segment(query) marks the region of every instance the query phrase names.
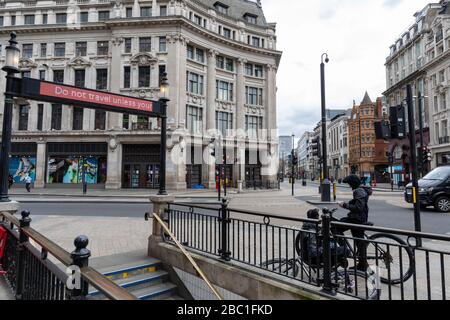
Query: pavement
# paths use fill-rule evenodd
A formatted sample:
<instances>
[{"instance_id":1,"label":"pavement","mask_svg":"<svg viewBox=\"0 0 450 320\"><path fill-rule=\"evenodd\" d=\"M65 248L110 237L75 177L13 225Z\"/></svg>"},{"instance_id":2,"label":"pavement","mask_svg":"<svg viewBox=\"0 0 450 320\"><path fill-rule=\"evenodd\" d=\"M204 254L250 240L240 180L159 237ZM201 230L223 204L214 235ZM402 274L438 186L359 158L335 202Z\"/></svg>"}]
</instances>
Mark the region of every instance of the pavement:
<instances>
[{"instance_id":1,"label":"pavement","mask_svg":"<svg viewBox=\"0 0 450 320\"><path fill-rule=\"evenodd\" d=\"M14 300L14 296L11 290L7 284L3 276L0 276L0 301L3 300Z\"/></svg>"},{"instance_id":2,"label":"pavement","mask_svg":"<svg viewBox=\"0 0 450 320\"><path fill-rule=\"evenodd\" d=\"M148 202L150 196L157 195L158 190L126 189L113 190L99 189L90 189L85 196L79 188L36 188L28 192L23 188L16 187L10 190L9 195L12 200L23 202L60 202L62 198L64 202L114 202L118 203L141 202ZM177 198L185 200L188 199L217 199L217 190L203 189L205 190L188 190L168 191ZM244 189L239 194L251 194L275 191L273 190L262 190ZM238 195L238 189L232 188L227 188L227 196Z\"/></svg>"}]
</instances>

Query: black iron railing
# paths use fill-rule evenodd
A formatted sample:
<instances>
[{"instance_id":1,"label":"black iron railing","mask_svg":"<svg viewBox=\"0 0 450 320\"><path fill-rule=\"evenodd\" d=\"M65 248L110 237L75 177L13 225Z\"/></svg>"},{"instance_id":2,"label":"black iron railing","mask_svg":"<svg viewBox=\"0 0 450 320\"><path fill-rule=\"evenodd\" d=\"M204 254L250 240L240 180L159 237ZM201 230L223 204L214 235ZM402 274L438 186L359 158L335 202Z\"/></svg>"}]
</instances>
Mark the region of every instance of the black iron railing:
<instances>
[{"instance_id":1,"label":"black iron railing","mask_svg":"<svg viewBox=\"0 0 450 320\"><path fill-rule=\"evenodd\" d=\"M280 189L280 185L279 181L270 181L252 180L248 180L250 181L245 181L245 188L248 189L255 189L253 190L261 189L265 189L269 190L274 189Z\"/></svg>"},{"instance_id":2,"label":"black iron railing","mask_svg":"<svg viewBox=\"0 0 450 320\"><path fill-rule=\"evenodd\" d=\"M230 209L225 199L220 205L214 207L208 206L196 206L176 204L170 204L167 213L167 221L170 229L185 247L213 255L224 261L233 261L312 284L316 285L311 269L306 265L302 268L295 267L291 269L282 267L282 261L287 260L297 259L298 255L295 245L297 238L309 237L314 238L318 236L318 221L297 218L279 217L275 215L263 214L249 211ZM302 223L311 223L314 227L310 230L301 230ZM240 218L246 216L251 219Z\"/></svg>"},{"instance_id":3,"label":"black iron railing","mask_svg":"<svg viewBox=\"0 0 450 320\"><path fill-rule=\"evenodd\" d=\"M30 212L22 211L20 220L10 213L0 212L0 227L6 230L7 238L1 265L6 273L6 279L17 300L74 300L87 299L90 285L96 288L109 299L134 300L136 298L110 280L106 278L88 265L90 252L87 248L89 240L84 236L77 237L74 242L75 248L71 254L35 230L30 227ZM63 267L57 266L57 262L62 263Z\"/></svg>"},{"instance_id":4,"label":"black iron railing","mask_svg":"<svg viewBox=\"0 0 450 320\"><path fill-rule=\"evenodd\" d=\"M450 265L450 236L439 235L376 227L369 225L357 225L340 222L332 218L332 212L323 214L320 220L313 220L281 216L229 208L226 199L221 204L206 206L195 206L179 203L170 205L166 212L168 225L174 234L187 248L213 256L224 261L230 261L257 270L264 270L281 279L296 280L319 287L328 294L342 294L360 299L403 300L446 300L450 293L450 271L446 271ZM415 247L416 238L421 238L424 243L423 247ZM351 230L351 235L342 231Z\"/></svg>"}]
</instances>

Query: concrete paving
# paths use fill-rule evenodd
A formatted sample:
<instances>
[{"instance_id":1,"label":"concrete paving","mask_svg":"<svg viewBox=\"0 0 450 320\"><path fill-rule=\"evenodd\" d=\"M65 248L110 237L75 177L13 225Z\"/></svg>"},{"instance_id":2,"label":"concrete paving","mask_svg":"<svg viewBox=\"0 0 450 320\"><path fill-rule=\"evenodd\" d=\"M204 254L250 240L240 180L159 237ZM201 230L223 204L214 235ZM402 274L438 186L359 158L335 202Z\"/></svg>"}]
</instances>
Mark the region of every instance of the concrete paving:
<instances>
[{"instance_id":1,"label":"concrete paving","mask_svg":"<svg viewBox=\"0 0 450 320\"><path fill-rule=\"evenodd\" d=\"M10 288L7 284L3 276L0 276L0 300L14 300L14 296Z\"/></svg>"}]
</instances>

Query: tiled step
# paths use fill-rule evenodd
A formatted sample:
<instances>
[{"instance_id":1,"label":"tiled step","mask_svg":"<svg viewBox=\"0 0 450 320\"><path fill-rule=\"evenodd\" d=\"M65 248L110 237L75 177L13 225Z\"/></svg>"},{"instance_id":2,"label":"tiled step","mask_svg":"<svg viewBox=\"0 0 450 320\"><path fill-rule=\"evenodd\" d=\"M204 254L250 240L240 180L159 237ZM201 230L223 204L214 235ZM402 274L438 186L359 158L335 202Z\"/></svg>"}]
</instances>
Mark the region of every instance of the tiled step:
<instances>
[{"instance_id":1,"label":"tiled step","mask_svg":"<svg viewBox=\"0 0 450 320\"><path fill-rule=\"evenodd\" d=\"M130 291L131 294L135 295L138 299L143 300L163 300L172 297L177 286L168 282L148 287Z\"/></svg>"},{"instance_id":2,"label":"tiled step","mask_svg":"<svg viewBox=\"0 0 450 320\"><path fill-rule=\"evenodd\" d=\"M163 270L159 270L154 272L146 273L139 274L132 277L121 279L115 280L114 282L123 288L130 290L136 290L163 283L167 280L168 276L167 272ZM99 297L103 296L102 293L97 290L93 290L88 294L92 297Z\"/></svg>"},{"instance_id":3,"label":"tiled step","mask_svg":"<svg viewBox=\"0 0 450 320\"><path fill-rule=\"evenodd\" d=\"M149 258L141 261L132 262L125 264L117 266L107 268L99 270L105 276L112 280L126 279L137 275L156 272L161 266L161 261L153 258Z\"/></svg>"}]
</instances>

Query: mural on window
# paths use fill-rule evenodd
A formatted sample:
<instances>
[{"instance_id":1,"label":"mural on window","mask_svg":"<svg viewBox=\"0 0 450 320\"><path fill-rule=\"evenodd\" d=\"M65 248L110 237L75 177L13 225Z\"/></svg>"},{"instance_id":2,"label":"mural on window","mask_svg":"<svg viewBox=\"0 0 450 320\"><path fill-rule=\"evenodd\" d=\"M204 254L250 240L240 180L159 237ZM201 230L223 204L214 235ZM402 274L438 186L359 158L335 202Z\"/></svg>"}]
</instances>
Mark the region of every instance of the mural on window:
<instances>
[{"instance_id":1,"label":"mural on window","mask_svg":"<svg viewBox=\"0 0 450 320\"><path fill-rule=\"evenodd\" d=\"M55 157L48 160L47 183L51 184L54 183L73 184L82 183L83 179L83 165L84 163L85 181L89 184L93 184L104 183L106 180L106 158L102 157L67 157L65 158Z\"/></svg>"},{"instance_id":2,"label":"mural on window","mask_svg":"<svg viewBox=\"0 0 450 320\"><path fill-rule=\"evenodd\" d=\"M29 175L32 180L33 184L35 180L36 166L36 158L32 157L28 157L12 156L10 159L9 174L13 177L14 183L25 183L25 180Z\"/></svg>"}]
</instances>

